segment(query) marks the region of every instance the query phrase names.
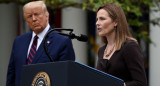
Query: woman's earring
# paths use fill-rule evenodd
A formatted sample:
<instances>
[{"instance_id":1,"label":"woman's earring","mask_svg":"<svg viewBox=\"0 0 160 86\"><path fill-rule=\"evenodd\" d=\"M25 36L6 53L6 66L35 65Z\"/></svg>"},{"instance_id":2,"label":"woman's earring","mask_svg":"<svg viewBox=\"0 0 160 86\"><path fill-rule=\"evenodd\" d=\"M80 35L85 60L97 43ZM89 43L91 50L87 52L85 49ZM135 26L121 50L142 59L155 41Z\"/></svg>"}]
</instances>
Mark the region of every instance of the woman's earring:
<instances>
[{"instance_id":1,"label":"woman's earring","mask_svg":"<svg viewBox=\"0 0 160 86\"><path fill-rule=\"evenodd\" d=\"M114 28L117 32L117 26L114 26Z\"/></svg>"}]
</instances>

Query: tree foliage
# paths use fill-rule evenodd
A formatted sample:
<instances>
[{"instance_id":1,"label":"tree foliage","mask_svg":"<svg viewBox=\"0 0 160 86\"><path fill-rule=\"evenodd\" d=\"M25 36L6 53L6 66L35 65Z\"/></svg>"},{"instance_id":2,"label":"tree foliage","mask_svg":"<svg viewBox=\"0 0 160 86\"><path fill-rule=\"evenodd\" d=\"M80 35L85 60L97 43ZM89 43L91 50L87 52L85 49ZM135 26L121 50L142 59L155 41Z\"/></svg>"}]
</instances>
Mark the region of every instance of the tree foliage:
<instances>
[{"instance_id":1,"label":"tree foliage","mask_svg":"<svg viewBox=\"0 0 160 86\"><path fill-rule=\"evenodd\" d=\"M158 11L160 9L159 0L80 0L82 1L74 0L43 0L47 5L48 6L55 10L57 9L66 7L71 6L83 9L83 10L87 10L95 12L98 7L103 4L108 3L115 3L121 6L123 9L127 17L128 22L129 26L133 28L133 35L134 33L137 38L142 38L146 40L146 42L150 42L150 40L148 36L149 30L148 32L149 23L158 24L160 23L158 23L160 19L160 18L158 18L154 20L149 20L149 7L157 5L158 8L159 7ZM34 0L0 0L0 3L7 3L14 2L18 4L24 4L30 1L36 1ZM155 2L155 4L152 3ZM155 11L157 11L156 9Z\"/></svg>"}]
</instances>

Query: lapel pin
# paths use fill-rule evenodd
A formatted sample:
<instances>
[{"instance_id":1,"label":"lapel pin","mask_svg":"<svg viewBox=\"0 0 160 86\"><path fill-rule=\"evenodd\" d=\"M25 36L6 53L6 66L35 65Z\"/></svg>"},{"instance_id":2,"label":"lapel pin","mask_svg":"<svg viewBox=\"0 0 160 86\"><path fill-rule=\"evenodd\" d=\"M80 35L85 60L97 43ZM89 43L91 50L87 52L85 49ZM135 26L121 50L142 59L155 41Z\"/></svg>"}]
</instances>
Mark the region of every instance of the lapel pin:
<instances>
[{"instance_id":1,"label":"lapel pin","mask_svg":"<svg viewBox=\"0 0 160 86\"><path fill-rule=\"evenodd\" d=\"M47 44L50 44L50 41L47 41Z\"/></svg>"}]
</instances>

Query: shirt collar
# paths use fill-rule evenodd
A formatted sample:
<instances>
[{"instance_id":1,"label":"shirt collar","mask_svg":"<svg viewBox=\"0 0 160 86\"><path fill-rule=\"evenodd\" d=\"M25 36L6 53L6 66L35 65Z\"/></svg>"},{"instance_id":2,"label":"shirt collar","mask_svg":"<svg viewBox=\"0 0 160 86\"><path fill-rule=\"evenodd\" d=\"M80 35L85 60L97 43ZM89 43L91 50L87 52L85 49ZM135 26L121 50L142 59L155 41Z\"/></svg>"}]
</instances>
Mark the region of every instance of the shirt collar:
<instances>
[{"instance_id":1,"label":"shirt collar","mask_svg":"<svg viewBox=\"0 0 160 86\"><path fill-rule=\"evenodd\" d=\"M44 40L43 39L45 35L48 31L50 27L49 23L47 26L41 33L37 34L37 36L38 36L40 40ZM32 36L32 38L36 35L33 31Z\"/></svg>"}]
</instances>

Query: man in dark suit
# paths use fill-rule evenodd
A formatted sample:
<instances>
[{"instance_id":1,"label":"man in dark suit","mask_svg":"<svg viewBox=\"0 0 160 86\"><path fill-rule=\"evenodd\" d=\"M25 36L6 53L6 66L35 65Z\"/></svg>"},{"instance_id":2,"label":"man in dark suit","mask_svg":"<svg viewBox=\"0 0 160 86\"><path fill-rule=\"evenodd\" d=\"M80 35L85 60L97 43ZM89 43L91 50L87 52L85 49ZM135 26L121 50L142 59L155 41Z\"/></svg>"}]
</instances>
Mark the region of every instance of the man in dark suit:
<instances>
[{"instance_id":1,"label":"man in dark suit","mask_svg":"<svg viewBox=\"0 0 160 86\"><path fill-rule=\"evenodd\" d=\"M7 78L7 82L6 85L9 86L20 86L21 70L23 65L27 65L31 64L42 63L50 62L50 61L45 52L43 46L42 42L45 35L51 28L49 24L49 14L47 10L46 6L43 1L33 1L24 5L23 9L24 15L25 20L31 29L32 31L28 33L22 35L18 37L14 40L12 51L8 68ZM75 55L72 44L71 40L67 37L57 34L56 31L52 34L51 33L47 39L47 45L46 45L49 51L51 56L54 61L61 61L70 60L74 61L75 59ZM34 40L34 36L38 36L37 38L36 47L35 45L33 40ZM35 48L36 48L35 52L34 49L33 48ZM32 45L35 47L32 48L32 46ZM32 50L32 52L30 51ZM33 54L33 50L34 52ZM32 56L29 56L30 55Z\"/></svg>"}]
</instances>

